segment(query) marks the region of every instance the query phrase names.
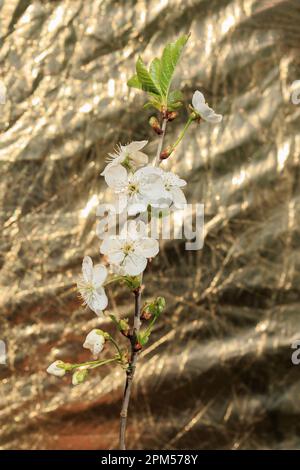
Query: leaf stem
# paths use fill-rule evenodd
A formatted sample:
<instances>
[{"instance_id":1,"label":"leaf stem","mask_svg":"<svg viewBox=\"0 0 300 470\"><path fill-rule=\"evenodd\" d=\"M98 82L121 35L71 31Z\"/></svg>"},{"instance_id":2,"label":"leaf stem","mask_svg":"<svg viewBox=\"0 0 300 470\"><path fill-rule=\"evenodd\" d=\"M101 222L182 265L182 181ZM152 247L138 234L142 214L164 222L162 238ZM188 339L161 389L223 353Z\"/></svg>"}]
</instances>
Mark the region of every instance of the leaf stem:
<instances>
[{"instance_id":1,"label":"leaf stem","mask_svg":"<svg viewBox=\"0 0 300 470\"><path fill-rule=\"evenodd\" d=\"M116 282L120 280L123 280L123 277L121 276L117 276L107 281L102 285L105 286L106 286L114 282Z\"/></svg>"},{"instance_id":2,"label":"leaf stem","mask_svg":"<svg viewBox=\"0 0 300 470\"><path fill-rule=\"evenodd\" d=\"M77 368L87 366L91 366L88 368L95 368L109 363L114 362L121 359L122 356L121 355L116 356L116 357L104 360L89 361L82 363L72 364L68 365L68 367L64 370L70 371Z\"/></svg>"},{"instance_id":3,"label":"leaf stem","mask_svg":"<svg viewBox=\"0 0 300 470\"><path fill-rule=\"evenodd\" d=\"M117 343L112 336L110 336L109 341L113 344L117 351L121 359L122 359L123 355L122 352L119 347Z\"/></svg>"},{"instance_id":4,"label":"leaf stem","mask_svg":"<svg viewBox=\"0 0 300 470\"><path fill-rule=\"evenodd\" d=\"M193 122L193 118L192 119L190 115L183 129L175 142L172 146L171 149L171 154L174 151L177 146L182 140L191 123Z\"/></svg>"}]
</instances>

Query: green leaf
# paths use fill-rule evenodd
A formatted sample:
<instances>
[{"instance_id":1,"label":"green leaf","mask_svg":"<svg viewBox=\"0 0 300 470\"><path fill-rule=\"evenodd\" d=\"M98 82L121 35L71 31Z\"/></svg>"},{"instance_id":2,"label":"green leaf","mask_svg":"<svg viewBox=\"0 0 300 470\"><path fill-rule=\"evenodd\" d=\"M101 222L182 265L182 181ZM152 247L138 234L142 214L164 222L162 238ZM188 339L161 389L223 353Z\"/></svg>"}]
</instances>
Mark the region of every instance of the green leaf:
<instances>
[{"instance_id":1,"label":"green leaf","mask_svg":"<svg viewBox=\"0 0 300 470\"><path fill-rule=\"evenodd\" d=\"M140 81L139 80L137 75L135 75L131 77L127 82L128 87L136 88L141 89L142 89L142 85Z\"/></svg>"},{"instance_id":2,"label":"green leaf","mask_svg":"<svg viewBox=\"0 0 300 470\"><path fill-rule=\"evenodd\" d=\"M177 109L181 107L182 105L183 100L183 96L180 90L174 90L169 93L167 101L167 106L168 110L172 111Z\"/></svg>"},{"instance_id":3,"label":"green leaf","mask_svg":"<svg viewBox=\"0 0 300 470\"><path fill-rule=\"evenodd\" d=\"M159 110L160 112L162 108L162 101L161 97L152 95L149 97L149 101L144 105L144 108L154 107L154 108Z\"/></svg>"},{"instance_id":4,"label":"green leaf","mask_svg":"<svg viewBox=\"0 0 300 470\"><path fill-rule=\"evenodd\" d=\"M179 90L173 90L175 91L171 91L168 96L168 104L173 105L175 103L183 101L183 95L181 91Z\"/></svg>"},{"instance_id":5,"label":"green leaf","mask_svg":"<svg viewBox=\"0 0 300 470\"><path fill-rule=\"evenodd\" d=\"M155 85L161 94L160 78L161 72L161 63L160 59L156 58L151 62L150 69L150 74L153 81Z\"/></svg>"},{"instance_id":6,"label":"green leaf","mask_svg":"<svg viewBox=\"0 0 300 470\"><path fill-rule=\"evenodd\" d=\"M142 86L142 89L147 92L153 93L156 95L160 95L161 93L159 89L156 86L153 80L144 63L143 62L141 57L139 57L136 64L136 70L138 79Z\"/></svg>"},{"instance_id":7,"label":"green leaf","mask_svg":"<svg viewBox=\"0 0 300 470\"><path fill-rule=\"evenodd\" d=\"M189 37L188 35L183 35L174 43L168 44L164 49L161 61L161 66L160 85L162 92L165 96L168 96L169 91L172 79L175 69L180 57L182 51Z\"/></svg>"},{"instance_id":8,"label":"green leaf","mask_svg":"<svg viewBox=\"0 0 300 470\"><path fill-rule=\"evenodd\" d=\"M138 342L142 345L140 346L145 346L148 342L150 337L151 331L144 331L146 332L141 332L138 336Z\"/></svg>"}]
</instances>

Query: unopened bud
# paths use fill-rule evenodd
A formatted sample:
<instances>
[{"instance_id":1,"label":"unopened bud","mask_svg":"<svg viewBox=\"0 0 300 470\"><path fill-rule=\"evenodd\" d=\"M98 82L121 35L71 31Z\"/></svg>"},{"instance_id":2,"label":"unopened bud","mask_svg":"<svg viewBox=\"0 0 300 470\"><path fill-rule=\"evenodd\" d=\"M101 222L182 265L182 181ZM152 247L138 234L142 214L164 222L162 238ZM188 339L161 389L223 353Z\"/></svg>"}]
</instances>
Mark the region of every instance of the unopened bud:
<instances>
[{"instance_id":1,"label":"unopened bud","mask_svg":"<svg viewBox=\"0 0 300 470\"><path fill-rule=\"evenodd\" d=\"M149 309L145 308L142 312L141 315L141 319L144 320L150 320L152 316L152 315Z\"/></svg>"},{"instance_id":2,"label":"unopened bud","mask_svg":"<svg viewBox=\"0 0 300 470\"><path fill-rule=\"evenodd\" d=\"M137 352L141 350L142 349L142 345L138 342L134 345L134 351Z\"/></svg>"},{"instance_id":3,"label":"unopened bud","mask_svg":"<svg viewBox=\"0 0 300 470\"><path fill-rule=\"evenodd\" d=\"M170 112L169 111L167 117L168 121L172 121L178 116L178 112L174 111Z\"/></svg>"},{"instance_id":4,"label":"unopened bud","mask_svg":"<svg viewBox=\"0 0 300 470\"><path fill-rule=\"evenodd\" d=\"M161 152L160 157L161 160L167 159L171 154L173 149L171 148L173 147L169 146Z\"/></svg>"},{"instance_id":5,"label":"unopened bud","mask_svg":"<svg viewBox=\"0 0 300 470\"><path fill-rule=\"evenodd\" d=\"M77 369L79 370L75 371L72 377L72 383L73 385L77 385L84 382L87 377L88 373L88 370L86 369Z\"/></svg>"},{"instance_id":6,"label":"unopened bud","mask_svg":"<svg viewBox=\"0 0 300 470\"><path fill-rule=\"evenodd\" d=\"M130 328L128 322L128 320L122 319L119 322L119 326L122 333L126 336L128 336Z\"/></svg>"},{"instance_id":7,"label":"unopened bud","mask_svg":"<svg viewBox=\"0 0 300 470\"><path fill-rule=\"evenodd\" d=\"M161 135L163 132L160 126L158 119L154 116L153 116L149 118L149 123L153 130L159 135Z\"/></svg>"},{"instance_id":8,"label":"unopened bud","mask_svg":"<svg viewBox=\"0 0 300 470\"><path fill-rule=\"evenodd\" d=\"M158 297L156 300L156 304L157 310L160 315L164 309L166 304L165 299L164 297Z\"/></svg>"}]
</instances>

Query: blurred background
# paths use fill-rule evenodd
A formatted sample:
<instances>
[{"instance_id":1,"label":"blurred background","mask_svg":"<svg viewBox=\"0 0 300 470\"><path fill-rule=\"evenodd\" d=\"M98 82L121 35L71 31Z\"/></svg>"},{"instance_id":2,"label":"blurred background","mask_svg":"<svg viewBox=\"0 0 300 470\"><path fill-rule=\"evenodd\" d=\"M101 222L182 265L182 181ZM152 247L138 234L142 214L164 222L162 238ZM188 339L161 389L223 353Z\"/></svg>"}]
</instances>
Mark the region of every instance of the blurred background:
<instances>
[{"instance_id":1,"label":"blurred background","mask_svg":"<svg viewBox=\"0 0 300 470\"><path fill-rule=\"evenodd\" d=\"M152 111L142 109L146 96L125 86L139 53L147 63L162 52L163 45L190 31L191 35L175 78L189 104L194 90L200 88L215 111L224 115L221 125L192 125L187 138L172 157L172 168L189 182L185 192L189 202L205 203L205 242L202 251L185 251L183 239L163 242L161 252L145 275L145 298L164 294L168 306L152 337L149 347L141 355L130 408L128 448L164 449L269 449L300 448L300 366L291 365L291 343L300 337L300 270L299 127L300 107L291 102L292 83L300 78L300 2L279 0L128 0L1 0L0 5L0 77L7 89L6 103L1 104L0 127L1 192L0 295L0 339L6 343L7 361L0 366L0 449L109 449L117 447L119 418L124 377L121 370L107 367L91 375L86 383L73 388L67 376L60 380L45 373L48 364L58 358L72 362L86 360L90 354L81 347L86 334L96 326L113 331L108 323L80 305L75 286L85 253L98 262L100 241L95 235L97 203L103 201L105 188L101 175L107 155L117 143L148 139L147 153L154 156L158 139L146 122ZM111 312L124 317L132 313L132 302L125 289L110 288L109 293ZM169 126L166 144L175 140L188 114L183 107L179 117Z\"/></svg>"}]
</instances>

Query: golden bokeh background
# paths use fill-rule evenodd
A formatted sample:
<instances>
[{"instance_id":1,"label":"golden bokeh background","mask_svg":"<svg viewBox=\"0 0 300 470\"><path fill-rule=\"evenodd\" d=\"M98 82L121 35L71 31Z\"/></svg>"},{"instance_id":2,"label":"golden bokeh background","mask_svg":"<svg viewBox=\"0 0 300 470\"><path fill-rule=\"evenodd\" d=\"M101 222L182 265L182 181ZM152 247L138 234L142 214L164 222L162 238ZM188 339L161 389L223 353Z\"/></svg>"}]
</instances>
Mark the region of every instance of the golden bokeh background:
<instances>
[{"instance_id":1,"label":"golden bokeh background","mask_svg":"<svg viewBox=\"0 0 300 470\"><path fill-rule=\"evenodd\" d=\"M109 368L94 373L85 384L72 388L69 376L60 380L45 373L48 364L58 358L73 362L89 358L82 346L86 333L97 325L112 332L111 325L80 305L74 285L85 253L99 260L99 240L95 234L95 208L104 198L105 186L101 175L107 155L117 143L149 138L148 153L154 155L157 139L146 122L151 112L142 109L146 96L125 86L139 53L147 62L162 51L163 45L190 31L191 35L176 75L188 104L196 88L204 92L209 103L225 117L220 125L194 125L173 158L172 168L188 181L186 192L189 202L205 203L205 242L202 251L186 251L182 239L163 242L161 252L145 275L145 296L165 295L168 307L154 333L149 346L141 355L130 410L128 434L129 448L188 449L300 448L300 368L291 364L291 343L300 336L300 232L299 162L300 156L300 105L292 105L290 93L293 81L300 80L300 2L279 0L121 0L1 0L0 5L0 77L7 89L6 103L0 105L1 208L0 337L7 344L7 364L0 365L0 449L105 449L117 447L118 422L124 378L121 370ZM124 288L109 290L111 311L123 317L132 313L132 302ZM183 109L179 118L169 125L167 144L175 140L188 113Z\"/></svg>"}]
</instances>

